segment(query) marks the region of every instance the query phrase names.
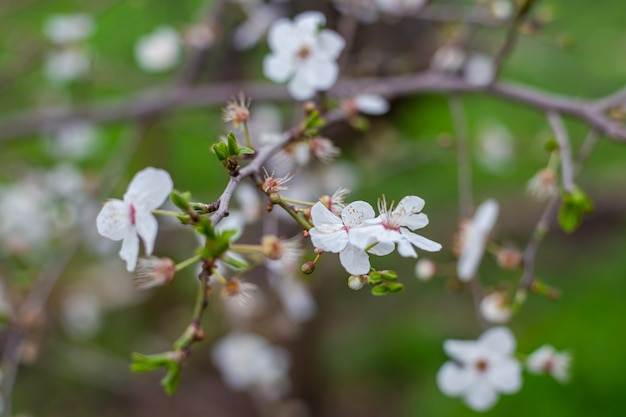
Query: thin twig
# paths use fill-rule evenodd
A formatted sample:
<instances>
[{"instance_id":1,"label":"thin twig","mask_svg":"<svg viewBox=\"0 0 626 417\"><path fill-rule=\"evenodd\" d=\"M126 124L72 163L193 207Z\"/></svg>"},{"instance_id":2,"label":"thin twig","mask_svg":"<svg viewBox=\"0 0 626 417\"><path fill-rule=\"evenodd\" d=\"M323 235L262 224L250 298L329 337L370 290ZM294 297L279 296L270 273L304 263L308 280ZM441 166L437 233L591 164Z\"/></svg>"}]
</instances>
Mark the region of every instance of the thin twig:
<instances>
[{"instance_id":1,"label":"thin twig","mask_svg":"<svg viewBox=\"0 0 626 417\"><path fill-rule=\"evenodd\" d=\"M454 129L454 136L456 140L456 146L458 166L458 179L460 216L463 218L470 216L473 208L472 187L472 175L471 156L469 148L469 132L466 113L461 96L453 95L449 97L449 107Z\"/></svg>"},{"instance_id":2,"label":"thin twig","mask_svg":"<svg viewBox=\"0 0 626 417\"><path fill-rule=\"evenodd\" d=\"M495 80L500 72L505 59L512 53L519 35L519 29L528 15L532 7L536 0L526 0L517 11L513 20L509 27L504 41L494 57L494 66L495 70L493 79Z\"/></svg>"},{"instance_id":3,"label":"thin twig","mask_svg":"<svg viewBox=\"0 0 626 417\"><path fill-rule=\"evenodd\" d=\"M548 112L547 117L550 125L555 135L556 140L559 146L561 161L562 182L565 191L569 193L573 192L575 186L574 181L574 169L572 160L570 143L566 128L559 114L555 112Z\"/></svg>"}]
</instances>

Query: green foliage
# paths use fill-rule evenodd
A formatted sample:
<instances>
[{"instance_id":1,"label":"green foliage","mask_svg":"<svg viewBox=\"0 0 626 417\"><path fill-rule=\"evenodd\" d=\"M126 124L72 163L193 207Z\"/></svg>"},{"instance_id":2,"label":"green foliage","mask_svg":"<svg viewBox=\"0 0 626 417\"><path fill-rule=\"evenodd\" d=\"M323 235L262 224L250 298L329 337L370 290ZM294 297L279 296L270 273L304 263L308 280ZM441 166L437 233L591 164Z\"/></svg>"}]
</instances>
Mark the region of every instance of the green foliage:
<instances>
[{"instance_id":1,"label":"green foliage","mask_svg":"<svg viewBox=\"0 0 626 417\"><path fill-rule=\"evenodd\" d=\"M308 116L306 120L304 121L303 132L306 136L317 136L318 134L317 129L321 127L325 124L325 120L320 116L319 110L313 110Z\"/></svg>"},{"instance_id":2,"label":"green foliage","mask_svg":"<svg viewBox=\"0 0 626 417\"><path fill-rule=\"evenodd\" d=\"M148 355L141 354L136 352L132 354L133 362L130 369L134 372L147 372L162 368L166 368L167 372L161 383L164 387L167 394L172 395L176 390L180 382L181 369L180 362L183 355L178 351L173 352L171 351L158 354Z\"/></svg>"},{"instance_id":3,"label":"green foliage","mask_svg":"<svg viewBox=\"0 0 626 417\"><path fill-rule=\"evenodd\" d=\"M395 294L399 293L403 291L404 285L400 283L382 283L373 287L371 291L372 295L381 296L391 294Z\"/></svg>"},{"instance_id":4,"label":"green foliage","mask_svg":"<svg viewBox=\"0 0 626 417\"><path fill-rule=\"evenodd\" d=\"M189 191L182 193L177 192L179 191L173 190L170 197L173 204L184 212L188 212L191 208L190 204L191 194Z\"/></svg>"},{"instance_id":5,"label":"green foliage","mask_svg":"<svg viewBox=\"0 0 626 417\"><path fill-rule=\"evenodd\" d=\"M593 204L589 197L588 197L577 185L572 192L564 194L558 218L561 228L566 232L570 233L576 230L579 226L582 220L582 216L593 211Z\"/></svg>"},{"instance_id":6,"label":"green foliage","mask_svg":"<svg viewBox=\"0 0 626 417\"><path fill-rule=\"evenodd\" d=\"M212 148L216 156L223 166L228 167L234 165L241 155L245 155L254 154L254 150L244 146L239 146L233 132L232 131L228 134L226 143L222 142L213 145Z\"/></svg>"}]
</instances>

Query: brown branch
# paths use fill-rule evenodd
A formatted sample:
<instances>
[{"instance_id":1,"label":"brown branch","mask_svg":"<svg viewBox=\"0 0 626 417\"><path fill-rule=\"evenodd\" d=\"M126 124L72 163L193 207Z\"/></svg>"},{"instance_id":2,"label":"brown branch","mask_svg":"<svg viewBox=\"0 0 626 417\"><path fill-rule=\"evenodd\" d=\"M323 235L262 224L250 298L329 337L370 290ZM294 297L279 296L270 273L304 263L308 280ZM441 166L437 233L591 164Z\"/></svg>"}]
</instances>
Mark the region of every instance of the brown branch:
<instances>
[{"instance_id":1,"label":"brown branch","mask_svg":"<svg viewBox=\"0 0 626 417\"><path fill-rule=\"evenodd\" d=\"M245 83L235 81L194 87L178 86L139 93L129 99L71 109L64 112L60 109L48 108L0 118L0 141L6 141L33 134L43 130L53 128L69 121L77 119L100 123L139 119L151 114L174 111L203 106L221 105L242 90L255 100L292 101L285 87L266 83ZM612 104L615 99L613 95L595 100L586 100L550 93L520 84L500 82L484 87L468 84L464 79L433 72L424 72L415 75L340 81L330 90L331 94L344 97L363 92L377 93L393 98L431 92L451 93L458 92L486 94L529 106L543 112L551 111L577 118L615 141L626 142L626 127L606 116L607 104Z\"/></svg>"}]
</instances>

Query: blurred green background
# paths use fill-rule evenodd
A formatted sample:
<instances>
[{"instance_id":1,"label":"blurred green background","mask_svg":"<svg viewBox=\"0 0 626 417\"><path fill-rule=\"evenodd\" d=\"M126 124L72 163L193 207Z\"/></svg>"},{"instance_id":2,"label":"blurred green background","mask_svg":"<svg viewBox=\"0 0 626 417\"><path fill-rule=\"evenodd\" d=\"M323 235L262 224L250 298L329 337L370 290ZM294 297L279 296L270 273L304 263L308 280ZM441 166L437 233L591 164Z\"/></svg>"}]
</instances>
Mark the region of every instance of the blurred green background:
<instances>
[{"instance_id":1,"label":"blurred green background","mask_svg":"<svg viewBox=\"0 0 626 417\"><path fill-rule=\"evenodd\" d=\"M306 279L319 302L319 314L285 345L293 352L293 395L304 400L314 416L463 416L476 414L457 399L446 398L436 386L435 374L446 358L441 345L446 338L475 339L481 332L469 290L452 291L451 272L425 283L414 278L415 261L394 256L374 260L374 266L396 268L406 289L400 296L378 297L350 290L335 258L329 257L321 269ZM209 358L210 344L227 330L219 311L210 308L205 324L208 339L196 346L176 396L166 397L158 383L159 375L132 375L128 368L131 351L157 352L167 348L185 326L191 314L195 289L191 271L170 286L141 294L141 299L107 309L97 334L76 339L61 326L60 304L67 290L81 286L98 293L103 279L120 284L130 279L118 258L106 263L83 246L52 294L47 322L37 339L38 357L21 368L14 390L14 414L37 417L254 415L251 398L225 389ZM551 378L525 374L522 391L502 397L489 416L615 416L624 414L626 361L623 356L626 281L625 146L602 138L586 164L578 184L593 198L596 208L575 234L550 233L540 249L536 268L538 277L563 291L558 302L533 295L510 324L523 354L547 343L574 353L572 382L562 386ZM123 98L147 88L175 84L176 70L155 75L144 73L134 63L133 50L135 39L165 23L180 29L201 19L210 3L200 0L160 1L135 0L25 1L0 3L0 121L3 115L47 105L91 103L113 98ZM430 224L422 234L444 244L444 250L431 258L452 272L454 259L450 250L458 219L456 153L442 144L454 132L445 95L422 95L394 101L389 115L373 119L370 131L362 135L344 126L333 138L359 179L350 198L374 202L382 194L397 201L406 194L424 197ZM555 20L532 36L522 36L500 77L574 97L597 98L623 87L626 71L624 2L545 1L538 4L553 9ZM548 162L542 145L551 135L544 115L532 109L489 97L474 95L463 98L468 115L472 146L475 203L491 197L501 202L501 213L493 239L523 248L544 206L525 193L526 182ZM229 127L222 123L218 106L173 113L150 126L109 196L120 198L133 174L147 165L168 169L178 189L191 191L197 200L215 201L228 179L209 148ZM52 86L42 77L41 64L50 46L41 30L50 13L92 13L96 20L95 34L86 41L94 59L90 76L65 87ZM38 135L0 144L0 179L8 184L31 167L51 167L56 162L45 153ZM208 79L262 79L260 60L268 49L263 41L245 54L223 47ZM100 126L101 151L77 165L87 175L95 179L113 150L135 136L136 126L114 123ZM514 157L497 170L481 163L480 139L489 124L506 127L514 141ZM156 252L181 260L194 246L193 238L171 225L160 236ZM484 283L515 283L520 274L498 270L492 257L486 256L481 270ZM472 39L473 48L494 52L504 37L502 29L483 28ZM427 51L434 51L439 25L416 20L412 23L427 36L413 39ZM567 121L574 151L580 147L588 129L579 122ZM233 4L223 24L227 34L244 16ZM396 22L385 22L357 31L380 30L393 39ZM328 12L331 23L337 21L336 13L324 2L307 2ZM286 120L290 120L291 103L281 108ZM425 52L415 60L425 66L430 56Z\"/></svg>"}]
</instances>

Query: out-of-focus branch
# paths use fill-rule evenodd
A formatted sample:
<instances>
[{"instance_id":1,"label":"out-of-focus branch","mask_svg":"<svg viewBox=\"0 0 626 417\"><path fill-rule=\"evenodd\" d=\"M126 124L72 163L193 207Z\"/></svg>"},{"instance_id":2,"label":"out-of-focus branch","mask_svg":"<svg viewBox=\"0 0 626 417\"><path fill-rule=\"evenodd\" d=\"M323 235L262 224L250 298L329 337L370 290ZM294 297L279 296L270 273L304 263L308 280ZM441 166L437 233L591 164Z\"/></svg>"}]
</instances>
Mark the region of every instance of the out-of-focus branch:
<instances>
[{"instance_id":1,"label":"out-of-focus branch","mask_svg":"<svg viewBox=\"0 0 626 417\"><path fill-rule=\"evenodd\" d=\"M222 105L241 90L255 100L292 101L285 87L266 83L245 83L235 81L194 87L178 86L139 93L129 99L65 110L59 109L46 109L0 118L0 141L5 141L29 135L78 119L99 123L139 119L148 115L210 105ZM507 82L497 82L489 86L478 86L470 84L462 78L431 72L424 72L415 75L340 81L329 93L340 96L348 96L364 92L381 94L391 98L414 95L431 92L452 93L480 93L527 105L543 112L550 111L577 118L615 141L626 142L626 127L607 116L605 104L612 104L616 100L614 95L596 100L586 100L547 92L524 85Z\"/></svg>"},{"instance_id":2,"label":"out-of-focus branch","mask_svg":"<svg viewBox=\"0 0 626 417\"><path fill-rule=\"evenodd\" d=\"M550 112L547 115L549 123L555 135L556 140L559 146L559 150L561 158L561 166L563 189L570 194L574 188L574 171L570 143L566 128L561 118L558 113Z\"/></svg>"}]
</instances>

